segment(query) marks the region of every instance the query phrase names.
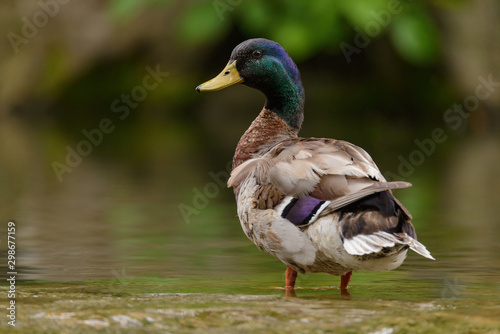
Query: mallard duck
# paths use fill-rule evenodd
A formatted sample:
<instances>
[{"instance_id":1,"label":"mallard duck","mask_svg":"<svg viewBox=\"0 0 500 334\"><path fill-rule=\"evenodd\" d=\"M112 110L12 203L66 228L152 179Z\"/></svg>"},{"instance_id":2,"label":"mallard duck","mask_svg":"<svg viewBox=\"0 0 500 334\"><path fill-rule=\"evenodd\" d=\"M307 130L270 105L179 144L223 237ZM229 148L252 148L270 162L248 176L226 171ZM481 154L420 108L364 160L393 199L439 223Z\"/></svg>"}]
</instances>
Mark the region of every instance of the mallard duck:
<instances>
[{"instance_id":1,"label":"mallard duck","mask_svg":"<svg viewBox=\"0 0 500 334\"><path fill-rule=\"evenodd\" d=\"M434 259L424 245L418 241L408 210L394 197L391 190L410 187L410 182L387 182L370 156L364 149L345 141L321 138L302 138L298 136L304 117L304 92L299 71L287 52L276 42L261 38L246 40L234 48L227 65L219 75L195 88L198 92L215 91L240 83L259 90L264 93L266 99L263 109L240 139L233 158L233 168L227 187L232 187L236 198L238 214L244 233L261 250L277 258L287 266L285 277L287 290L294 290L297 273L326 273L341 276L340 289L347 289L353 271L386 271L394 269L401 265L410 249L427 258Z\"/></svg>"}]
</instances>

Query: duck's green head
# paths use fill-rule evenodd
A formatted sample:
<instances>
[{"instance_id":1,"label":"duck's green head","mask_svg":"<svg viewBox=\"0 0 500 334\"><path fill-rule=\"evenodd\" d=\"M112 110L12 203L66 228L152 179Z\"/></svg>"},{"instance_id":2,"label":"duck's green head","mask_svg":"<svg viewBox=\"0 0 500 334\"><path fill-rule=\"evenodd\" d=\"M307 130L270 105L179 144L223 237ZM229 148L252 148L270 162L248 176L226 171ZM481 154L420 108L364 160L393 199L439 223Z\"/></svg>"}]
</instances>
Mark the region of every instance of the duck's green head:
<instances>
[{"instance_id":1,"label":"duck's green head","mask_svg":"<svg viewBox=\"0 0 500 334\"><path fill-rule=\"evenodd\" d=\"M202 84L195 89L199 92L219 90L235 84L241 83L259 90L265 94L266 98L265 108L274 112L293 127L300 128L303 118L304 92L299 72L295 64L283 48L276 42L261 38L246 40L235 47L227 65L218 76Z\"/></svg>"}]
</instances>

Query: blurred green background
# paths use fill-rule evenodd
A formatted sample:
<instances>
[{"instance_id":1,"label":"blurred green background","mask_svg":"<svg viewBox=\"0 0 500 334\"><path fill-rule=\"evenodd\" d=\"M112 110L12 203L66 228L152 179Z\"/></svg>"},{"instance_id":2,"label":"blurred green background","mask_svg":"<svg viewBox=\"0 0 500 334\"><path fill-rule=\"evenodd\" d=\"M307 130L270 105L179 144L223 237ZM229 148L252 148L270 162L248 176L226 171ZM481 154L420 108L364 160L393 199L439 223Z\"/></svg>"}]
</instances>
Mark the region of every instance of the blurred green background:
<instances>
[{"instance_id":1,"label":"blurred green background","mask_svg":"<svg viewBox=\"0 0 500 334\"><path fill-rule=\"evenodd\" d=\"M263 95L242 85L211 94L197 94L194 87L218 74L225 65L234 46L247 38L262 37L278 41L298 64L306 93L306 110L302 136L329 137L350 141L368 150L386 176L412 182L414 187L397 194L412 212L419 237L437 258L449 259L450 266L489 271L498 251L500 204L500 88L500 5L498 1L348 1L220 0L210 1L128 0L48 1L20 1L0 3L2 40L0 47L0 222L16 221L20 271L25 279L75 280L123 276L125 267L129 276L194 274L198 272L268 270L262 262L279 268L277 261L256 251L240 230L232 191L222 186L237 141L263 106ZM457 104L464 112L452 111Z\"/></svg>"}]
</instances>

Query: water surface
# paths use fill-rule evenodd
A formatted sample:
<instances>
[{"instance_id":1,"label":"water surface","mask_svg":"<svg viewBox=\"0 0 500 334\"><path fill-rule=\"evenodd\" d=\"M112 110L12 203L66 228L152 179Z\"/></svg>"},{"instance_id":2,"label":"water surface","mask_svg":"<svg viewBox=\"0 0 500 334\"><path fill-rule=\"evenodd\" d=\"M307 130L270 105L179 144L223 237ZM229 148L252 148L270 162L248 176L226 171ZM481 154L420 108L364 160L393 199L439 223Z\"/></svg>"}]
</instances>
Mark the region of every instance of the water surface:
<instances>
[{"instance_id":1,"label":"water surface","mask_svg":"<svg viewBox=\"0 0 500 334\"><path fill-rule=\"evenodd\" d=\"M446 181L436 182L433 178L412 180L414 188L396 193L412 212L419 239L432 253L437 261L430 261L410 251L404 264L395 271L383 273L354 273L350 286L350 297L342 296L337 288L339 277L322 274L298 275L296 298L287 298L283 289L285 265L261 252L244 236L239 223L231 190L221 187L212 176L226 169L212 170L190 164L145 171L97 157L89 157L60 183L55 181L51 170L35 170L28 180L19 181L15 174L10 174L2 200L5 205L2 224L12 219L16 222L18 279L18 330L24 333L78 332L144 332L283 333L287 332L320 333L498 333L500 329L500 252L497 197L491 195L497 182L473 182L456 171L461 182L453 182L453 190ZM190 215L182 214L178 207L182 204L193 209ZM6 286L2 286L1 302L6 302ZM6 328L6 319L1 319L2 328ZM7 272L3 261L2 274ZM7 237L2 230L2 242Z\"/></svg>"}]
</instances>

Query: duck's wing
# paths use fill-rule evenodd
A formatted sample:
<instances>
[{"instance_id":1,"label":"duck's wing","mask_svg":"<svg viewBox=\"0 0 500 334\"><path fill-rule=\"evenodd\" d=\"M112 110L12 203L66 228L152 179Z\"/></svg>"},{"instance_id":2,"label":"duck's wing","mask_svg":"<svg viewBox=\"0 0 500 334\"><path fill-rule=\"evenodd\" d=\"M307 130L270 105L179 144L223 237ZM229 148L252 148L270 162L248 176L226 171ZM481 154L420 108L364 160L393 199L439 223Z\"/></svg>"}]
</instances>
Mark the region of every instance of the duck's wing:
<instances>
[{"instance_id":1,"label":"duck's wing","mask_svg":"<svg viewBox=\"0 0 500 334\"><path fill-rule=\"evenodd\" d=\"M248 160L234 169L228 182L228 186L231 187L239 184L251 175L255 176L257 183L264 185L271 184L275 186L288 196L299 198L310 196L322 200L333 201L334 206L339 208L374 193L395 188L403 188L411 186L408 182L387 182L368 153L361 148L345 141L316 138L293 138L281 142L264 151L258 156Z\"/></svg>"}]
</instances>

